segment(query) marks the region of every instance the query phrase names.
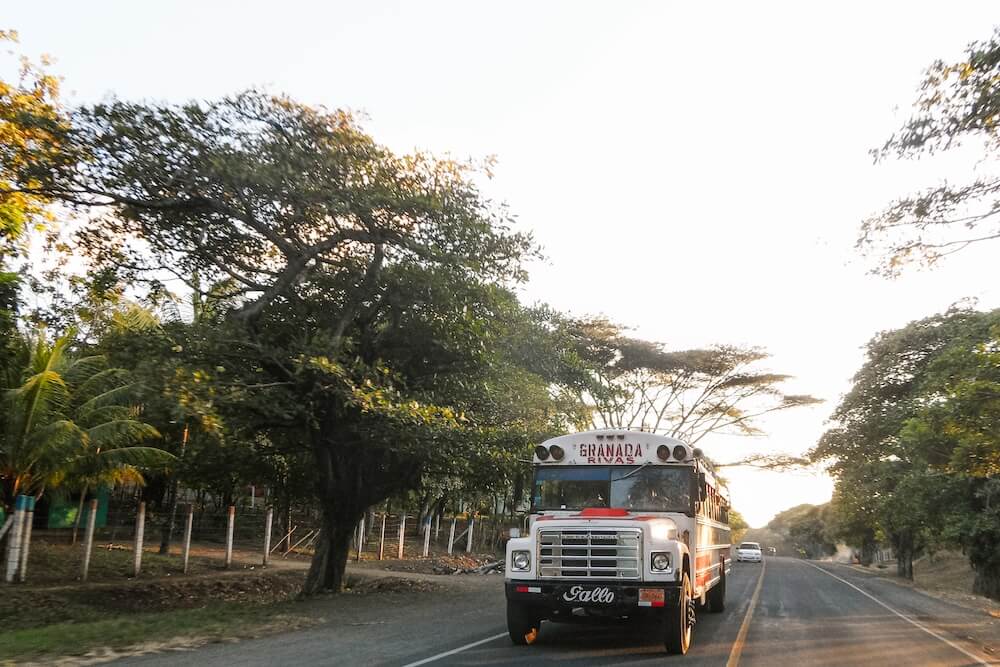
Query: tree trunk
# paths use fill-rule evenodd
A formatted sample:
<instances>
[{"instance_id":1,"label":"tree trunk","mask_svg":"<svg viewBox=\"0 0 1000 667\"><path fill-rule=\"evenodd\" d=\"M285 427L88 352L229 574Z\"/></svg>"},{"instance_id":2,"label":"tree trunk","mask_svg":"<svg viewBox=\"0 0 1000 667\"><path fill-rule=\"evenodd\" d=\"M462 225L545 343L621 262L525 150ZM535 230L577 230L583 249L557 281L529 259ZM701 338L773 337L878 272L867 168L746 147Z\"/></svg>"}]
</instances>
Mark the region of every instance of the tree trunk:
<instances>
[{"instance_id":1,"label":"tree trunk","mask_svg":"<svg viewBox=\"0 0 1000 667\"><path fill-rule=\"evenodd\" d=\"M430 493L425 493L420 504L420 510L418 518L418 534L422 537L427 523L427 519L431 514L433 508L434 498Z\"/></svg>"},{"instance_id":2,"label":"tree trunk","mask_svg":"<svg viewBox=\"0 0 1000 667\"><path fill-rule=\"evenodd\" d=\"M303 595L312 595L322 592L340 592L343 588L345 573L354 527L360 518L360 513L353 520L349 517L339 517L329 510L333 509L325 506L322 516L322 525L309 571L303 589Z\"/></svg>"},{"instance_id":3,"label":"tree trunk","mask_svg":"<svg viewBox=\"0 0 1000 667\"><path fill-rule=\"evenodd\" d=\"M973 586L973 592L995 600L1000 601L1000 572L996 571L976 570Z\"/></svg>"},{"instance_id":4,"label":"tree trunk","mask_svg":"<svg viewBox=\"0 0 1000 667\"><path fill-rule=\"evenodd\" d=\"M75 545L78 540L78 532L82 517L85 500L88 491L88 487L86 484L82 489L73 528L71 544Z\"/></svg>"},{"instance_id":5,"label":"tree trunk","mask_svg":"<svg viewBox=\"0 0 1000 667\"><path fill-rule=\"evenodd\" d=\"M914 553L912 536L907 535L902 535L897 538L896 543L897 571L898 576L911 580L913 579L913 559Z\"/></svg>"},{"instance_id":6,"label":"tree trunk","mask_svg":"<svg viewBox=\"0 0 1000 667\"><path fill-rule=\"evenodd\" d=\"M329 434L315 433L314 451L317 467L317 498L321 507L321 518L320 535L316 545L310 569L303 587L303 595L312 595L326 591L337 593L341 591L351 543L357 523L371 503L365 502L363 481L359 469L346 465L335 457Z\"/></svg>"},{"instance_id":7,"label":"tree trunk","mask_svg":"<svg viewBox=\"0 0 1000 667\"><path fill-rule=\"evenodd\" d=\"M168 554L176 524L176 517L178 505L179 485L178 471L175 468L171 473L171 482L169 492L169 507L167 515L162 528L161 541L158 553L162 555ZM180 444L179 461L183 461L185 454L189 433L188 425L185 423ZM197 281L197 274L195 277Z\"/></svg>"},{"instance_id":8,"label":"tree trunk","mask_svg":"<svg viewBox=\"0 0 1000 667\"><path fill-rule=\"evenodd\" d=\"M862 543L860 551L860 564L867 567L871 565L874 559L875 544L872 541L865 539Z\"/></svg>"},{"instance_id":9,"label":"tree trunk","mask_svg":"<svg viewBox=\"0 0 1000 667\"><path fill-rule=\"evenodd\" d=\"M169 507L161 531L161 541L158 553L162 555L168 554L176 524L176 517L178 505L178 483L175 479L170 492L169 503Z\"/></svg>"}]
</instances>

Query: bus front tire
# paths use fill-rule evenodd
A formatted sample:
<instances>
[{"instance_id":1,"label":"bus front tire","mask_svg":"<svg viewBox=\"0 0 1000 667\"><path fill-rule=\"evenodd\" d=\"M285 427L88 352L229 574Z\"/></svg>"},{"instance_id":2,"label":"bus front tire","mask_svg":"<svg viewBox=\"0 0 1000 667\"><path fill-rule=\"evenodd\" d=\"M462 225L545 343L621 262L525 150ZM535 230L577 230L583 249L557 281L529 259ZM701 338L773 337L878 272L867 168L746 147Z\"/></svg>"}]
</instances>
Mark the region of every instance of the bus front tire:
<instances>
[{"instance_id":1,"label":"bus front tire","mask_svg":"<svg viewBox=\"0 0 1000 667\"><path fill-rule=\"evenodd\" d=\"M538 636L541 620L539 614L523 604L507 600L507 626L510 639L516 645L529 645L534 643Z\"/></svg>"},{"instance_id":2,"label":"bus front tire","mask_svg":"<svg viewBox=\"0 0 1000 667\"><path fill-rule=\"evenodd\" d=\"M726 579L724 560L720 565L721 570L720 581L708 592L708 609L710 613L722 613L725 609Z\"/></svg>"},{"instance_id":3,"label":"bus front tire","mask_svg":"<svg viewBox=\"0 0 1000 667\"><path fill-rule=\"evenodd\" d=\"M663 620L664 644L667 653L685 655L690 645L693 626L693 612L692 593L689 575L686 571L683 576L677 602L665 611Z\"/></svg>"}]
</instances>

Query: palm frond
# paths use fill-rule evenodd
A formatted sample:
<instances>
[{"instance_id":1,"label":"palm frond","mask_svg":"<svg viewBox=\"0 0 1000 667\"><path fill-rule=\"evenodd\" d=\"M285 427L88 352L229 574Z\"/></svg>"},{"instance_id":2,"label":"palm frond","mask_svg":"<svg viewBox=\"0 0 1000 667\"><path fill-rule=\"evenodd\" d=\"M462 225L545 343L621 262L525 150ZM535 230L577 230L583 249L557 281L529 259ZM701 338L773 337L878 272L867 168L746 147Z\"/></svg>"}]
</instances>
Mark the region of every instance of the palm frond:
<instances>
[{"instance_id":1,"label":"palm frond","mask_svg":"<svg viewBox=\"0 0 1000 667\"><path fill-rule=\"evenodd\" d=\"M176 457L165 451L154 447L134 446L107 450L103 450L93 457L96 468L100 470L109 470L117 467L126 466L149 469L166 467L175 461Z\"/></svg>"},{"instance_id":2,"label":"palm frond","mask_svg":"<svg viewBox=\"0 0 1000 667\"><path fill-rule=\"evenodd\" d=\"M73 450L78 448L86 439L86 434L71 420L61 419L33 429L28 440L25 444L29 451L32 452L31 459L36 461L45 460L66 460L73 455Z\"/></svg>"},{"instance_id":3,"label":"palm frond","mask_svg":"<svg viewBox=\"0 0 1000 667\"><path fill-rule=\"evenodd\" d=\"M84 415L104 407L126 405L136 393L137 387L136 383L120 383L115 385L107 385L95 393L82 393L83 387L75 398L83 401L77 404L77 414Z\"/></svg>"},{"instance_id":4,"label":"palm frond","mask_svg":"<svg viewBox=\"0 0 1000 667\"><path fill-rule=\"evenodd\" d=\"M64 418L69 407L70 399L69 390L61 376L53 370L45 369L32 376L12 393L10 420L11 431L8 436L12 441L11 446L18 447L17 443L24 443L29 439L32 429L37 425L42 425Z\"/></svg>"},{"instance_id":5,"label":"palm frond","mask_svg":"<svg viewBox=\"0 0 1000 667\"><path fill-rule=\"evenodd\" d=\"M154 427L138 420L139 409L129 403L137 388L123 369L109 368L105 357L98 355L75 357L70 351L75 334L71 332L51 343L41 330L31 338L25 337L18 361L20 370L6 374L7 388L0 397L0 473L18 480L24 492L36 492L48 488L75 488L104 482L127 481L142 483L141 469L167 466L175 458L167 452L153 447L136 445L161 436Z\"/></svg>"},{"instance_id":6,"label":"palm frond","mask_svg":"<svg viewBox=\"0 0 1000 667\"><path fill-rule=\"evenodd\" d=\"M107 405L90 411L85 413L78 411L77 421L82 428L87 429L97 426L105 422L119 420L130 420L134 419L136 415L136 411L133 406L123 405Z\"/></svg>"},{"instance_id":7,"label":"palm frond","mask_svg":"<svg viewBox=\"0 0 1000 667\"><path fill-rule=\"evenodd\" d=\"M115 419L95 425L85 431L93 449L102 451L127 447L143 440L160 438L159 432L151 425L131 419Z\"/></svg>"},{"instance_id":8,"label":"palm frond","mask_svg":"<svg viewBox=\"0 0 1000 667\"><path fill-rule=\"evenodd\" d=\"M86 382L106 369L107 369L107 360L105 356L101 355L93 355L72 360L62 371L66 379L67 384L75 388L83 386Z\"/></svg>"}]
</instances>

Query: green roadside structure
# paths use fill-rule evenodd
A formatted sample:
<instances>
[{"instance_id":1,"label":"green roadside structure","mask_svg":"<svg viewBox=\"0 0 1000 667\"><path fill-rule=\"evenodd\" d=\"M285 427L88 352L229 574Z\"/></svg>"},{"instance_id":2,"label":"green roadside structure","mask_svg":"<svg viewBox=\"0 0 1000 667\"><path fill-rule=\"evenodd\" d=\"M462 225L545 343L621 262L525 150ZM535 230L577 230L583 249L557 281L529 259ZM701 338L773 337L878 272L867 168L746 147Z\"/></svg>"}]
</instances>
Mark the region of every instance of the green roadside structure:
<instances>
[{"instance_id":1,"label":"green roadside structure","mask_svg":"<svg viewBox=\"0 0 1000 667\"><path fill-rule=\"evenodd\" d=\"M49 506L47 516L46 529L72 528L76 520L76 516L80 507L79 496L62 499L54 499ZM106 526L110 493L108 488L103 487L98 489L95 493L89 494L87 500L94 498L98 499L98 504L94 527L101 528ZM89 502L83 502L83 515L80 522L81 527L87 524L87 516L89 512Z\"/></svg>"}]
</instances>

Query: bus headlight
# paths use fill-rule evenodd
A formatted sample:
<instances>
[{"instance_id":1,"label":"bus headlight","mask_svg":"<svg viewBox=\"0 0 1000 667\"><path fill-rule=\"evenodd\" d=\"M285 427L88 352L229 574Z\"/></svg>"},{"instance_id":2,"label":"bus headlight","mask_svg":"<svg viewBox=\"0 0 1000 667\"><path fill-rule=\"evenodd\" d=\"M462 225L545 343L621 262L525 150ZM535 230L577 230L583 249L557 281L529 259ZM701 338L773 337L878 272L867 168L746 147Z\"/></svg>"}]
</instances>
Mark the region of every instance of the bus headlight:
<instances>
[{"instance_id":1,"label":"bus headlight","mask_svg":"<svg viewBox=\"0 0 1000 667\"><path fill-rule=\"evenodd\" d=\"M512 570L519 571L526 571L530 569L530 551L512 551L512 560L511 564Z\"/></svg>"},{"instance_id":2,"label":"bus headlight","mask_svg":"<svg viewBox=\"0 0 1000 667\"><path fill-rule=\"evenodd\" d=\"M676 524L668 519L652 522L650 529L650 533L652 538L659 541L676 539L676 532L677 534Z\"/></svg>"},{"instance_id":3,"label":"bus headlight","mask_svg":"<svg viewBox=\"0 0 1000 667\"><path fill-rule=\"evenodd\" d=\"M671 568L671 559L669 553L661 552L657 552L652 554L651 555L651 569L655 572L668 572Z\"/></svg>"}]
</instances>

